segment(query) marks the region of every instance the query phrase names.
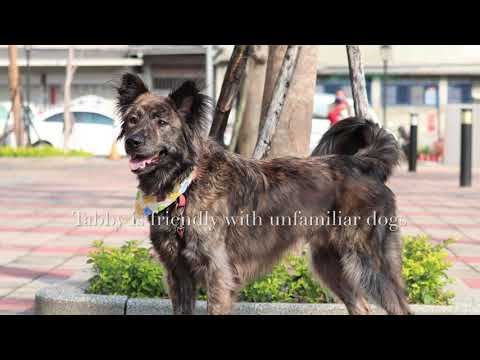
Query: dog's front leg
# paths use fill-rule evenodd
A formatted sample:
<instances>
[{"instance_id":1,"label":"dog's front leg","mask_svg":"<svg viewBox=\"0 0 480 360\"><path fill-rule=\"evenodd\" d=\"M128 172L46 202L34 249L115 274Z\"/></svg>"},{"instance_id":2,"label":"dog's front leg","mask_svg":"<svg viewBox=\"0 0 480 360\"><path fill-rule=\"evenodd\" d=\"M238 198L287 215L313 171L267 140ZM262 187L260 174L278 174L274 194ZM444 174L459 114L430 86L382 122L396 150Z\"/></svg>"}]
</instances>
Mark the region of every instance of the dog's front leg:
<instances>
[{"instance_id":1,"label":"dog's front leg","mask_svg":"<svg viewBox=\"0 0 480 360\"><path fill-rule=\"evenodd\" d=\"M183 260L179 260L171 269L168 269L167 277L169 289L169 295L171 299L173 308L173 313L176 315L192 315L195 309L196 291L196 281Z\"/></svg>"}]
</instances>

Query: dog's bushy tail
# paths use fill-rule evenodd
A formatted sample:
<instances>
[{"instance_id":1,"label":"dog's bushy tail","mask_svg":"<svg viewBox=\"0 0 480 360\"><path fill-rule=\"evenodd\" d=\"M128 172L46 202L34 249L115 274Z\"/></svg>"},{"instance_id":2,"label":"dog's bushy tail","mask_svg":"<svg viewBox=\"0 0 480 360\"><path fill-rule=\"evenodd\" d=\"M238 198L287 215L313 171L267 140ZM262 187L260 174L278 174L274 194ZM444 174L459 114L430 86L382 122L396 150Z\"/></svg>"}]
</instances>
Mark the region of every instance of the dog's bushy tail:
<instances>
[{"instance_id":1,"label":"dog's bushy tail","mask_svg":"<svg viewBox=\"0 0 480 360\"><path fill-rule=\"evenodd\" d=\"M392 173L394 167L398 165L400 157L400 152L398 144L395 138L391 133L369 120L355 118L351 117L338 122L327 131L322 138L316 148L312 152L311 156L340 155L349 155L353 156L355 163L363 172L376 177L382 182L386 182L389 177Z\"/></svg>"}]
</instances>

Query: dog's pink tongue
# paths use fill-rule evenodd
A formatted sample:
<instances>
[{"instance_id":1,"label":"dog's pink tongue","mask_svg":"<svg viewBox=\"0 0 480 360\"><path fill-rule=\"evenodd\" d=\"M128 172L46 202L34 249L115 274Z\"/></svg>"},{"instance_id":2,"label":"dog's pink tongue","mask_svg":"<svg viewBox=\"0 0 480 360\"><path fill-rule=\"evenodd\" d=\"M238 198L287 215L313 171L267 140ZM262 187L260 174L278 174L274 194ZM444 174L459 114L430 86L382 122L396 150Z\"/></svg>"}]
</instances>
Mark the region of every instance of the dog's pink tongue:
<instances>
[{"instance_id":1,"label":"dog's pink tongue","mask_svg":"<svg viewBox=\"0 0 480 360\"><path fill-rule=\"evenodd\" d=\"M149 158L140 160L129 159L129 167L131 171L135 171L136 170L145 168L146 166L154 157Z\"/></svg>"}]
</instances>

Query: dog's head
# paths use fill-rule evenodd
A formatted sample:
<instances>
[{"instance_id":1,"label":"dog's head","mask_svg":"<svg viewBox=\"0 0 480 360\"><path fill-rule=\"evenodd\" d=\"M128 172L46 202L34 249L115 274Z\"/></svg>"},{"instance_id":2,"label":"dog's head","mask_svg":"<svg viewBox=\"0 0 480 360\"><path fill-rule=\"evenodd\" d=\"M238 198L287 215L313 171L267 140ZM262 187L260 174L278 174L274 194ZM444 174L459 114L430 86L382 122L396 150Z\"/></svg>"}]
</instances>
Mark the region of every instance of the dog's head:
<instances>
[{"instance_id":1,"label":"dog's head","mask_svg":"<svg viewBox=\"0 0 480 360\"><path fill-rule=\"evenodd\" d=\"M125 150L130 159L129 163L131 171L138 175L144 175L157 170L160 176L170 173L177 173L183 168L192 167L195 156L195 138L201 135L206 112L209 105L209 98L200 93L195 83L191 81L184 82L181 86L166 97L156 95L150 92L142 80L136 75L128 73L123 75L118 91L117 103L122 119L122 130L118 138L125 137Z\"/></svg>"}]
</instances>

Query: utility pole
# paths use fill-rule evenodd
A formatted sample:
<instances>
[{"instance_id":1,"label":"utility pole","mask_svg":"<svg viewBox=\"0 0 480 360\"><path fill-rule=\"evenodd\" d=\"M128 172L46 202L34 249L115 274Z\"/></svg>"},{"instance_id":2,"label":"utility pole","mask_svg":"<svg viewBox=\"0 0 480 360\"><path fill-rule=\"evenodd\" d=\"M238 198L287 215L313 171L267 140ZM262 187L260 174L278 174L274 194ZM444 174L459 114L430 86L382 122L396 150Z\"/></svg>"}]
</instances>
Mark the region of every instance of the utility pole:
<instances>
[{"instance_id":1,"label":"utility pole","mask_svg":"<svg viewBox=\"0 0 480 360\"><path fill-rule=\"evenodd\" d=\"M16 143L16 147L20 147L24 145L24 130L21 113L20 89L19 86L19 74L17 62L17 49L16 45L8 45L9 61L9 84L11 97L13 120L14 118L14 130Z\"/></svg>"}]
</instances>

